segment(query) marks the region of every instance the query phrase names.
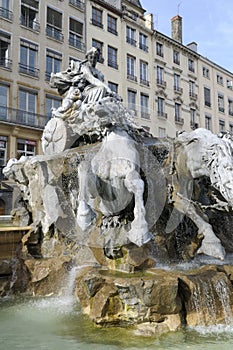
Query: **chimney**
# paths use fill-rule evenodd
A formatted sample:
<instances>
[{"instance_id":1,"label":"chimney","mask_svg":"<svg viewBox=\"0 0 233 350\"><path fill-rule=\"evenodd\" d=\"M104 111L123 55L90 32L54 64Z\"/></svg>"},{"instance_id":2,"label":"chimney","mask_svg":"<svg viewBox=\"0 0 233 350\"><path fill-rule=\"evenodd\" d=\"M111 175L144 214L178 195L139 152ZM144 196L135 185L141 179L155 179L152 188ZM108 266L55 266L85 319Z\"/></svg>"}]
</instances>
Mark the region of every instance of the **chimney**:
<instances>
[{"instance_id":1,"label":"chimney","mask_svg":"<svg viewBox=\"0 0 233 350\"><path fill-rule=\"evenodd\" d=\"M171 32L172 39L177 41L181 43L182 43L182 17L178 15L176 15L171 19L172 33Z\"/></svg>"}]
</instances>

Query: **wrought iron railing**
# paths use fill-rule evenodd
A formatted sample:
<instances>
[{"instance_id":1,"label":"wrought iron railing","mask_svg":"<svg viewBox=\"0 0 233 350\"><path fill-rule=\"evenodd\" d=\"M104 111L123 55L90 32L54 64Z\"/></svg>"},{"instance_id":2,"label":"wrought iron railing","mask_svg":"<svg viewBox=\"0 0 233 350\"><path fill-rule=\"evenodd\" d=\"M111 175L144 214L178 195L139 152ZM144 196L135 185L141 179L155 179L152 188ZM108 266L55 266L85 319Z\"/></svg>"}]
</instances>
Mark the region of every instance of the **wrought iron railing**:
<instances>
[{"instance_id":1,"label":"wrought iron railing","mask_svg":"<svg viewBox=\"0 0 233 350\"><path fill-rule=\"evenodd\" d=\"M0 17L2 17L6 19L11 20L13 19L13 12L8 10L8 9L1 7L0 8Z\"/></svg>"}]
</instances>

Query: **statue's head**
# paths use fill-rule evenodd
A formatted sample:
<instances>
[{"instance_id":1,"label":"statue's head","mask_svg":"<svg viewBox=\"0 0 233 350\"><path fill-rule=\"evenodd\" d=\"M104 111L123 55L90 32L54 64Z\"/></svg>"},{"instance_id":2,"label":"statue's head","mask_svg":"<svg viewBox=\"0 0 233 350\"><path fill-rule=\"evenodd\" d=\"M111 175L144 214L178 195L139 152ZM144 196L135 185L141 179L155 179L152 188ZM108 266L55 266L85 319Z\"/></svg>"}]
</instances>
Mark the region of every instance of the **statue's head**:
<instances>
[{"instance_id":1,"label":"statue's head","mask_svg":"<svg viewBox=\"0 0 233 350\"><path fill-rule=\"evenodd\" d=\"M93 47L88 51L87 50L86 56L85 56L88 61L90 62L93 67L95 67L95 66L100 55L100 51L99 48Z\"/></svg>"}]
</instances>

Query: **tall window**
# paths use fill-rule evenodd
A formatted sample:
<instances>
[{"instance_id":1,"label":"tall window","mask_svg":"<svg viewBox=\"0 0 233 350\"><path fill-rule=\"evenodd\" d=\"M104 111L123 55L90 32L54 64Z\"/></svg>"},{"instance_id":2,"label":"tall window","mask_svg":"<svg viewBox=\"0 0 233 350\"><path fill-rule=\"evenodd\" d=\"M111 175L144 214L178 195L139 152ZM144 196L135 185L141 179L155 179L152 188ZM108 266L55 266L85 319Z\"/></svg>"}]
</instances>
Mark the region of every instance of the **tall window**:
<instances>
[{"instance_id":1,"label":"tall window","mask_svg":"<svg viewBox=\"0 0 233 350\"><path fill-rule=\"evenodd\" d=\"M204 96L205 106L210 107L211 107L211 100L210 89L206 87L204 87Z\"/></svg>"},{"instance_id":2,"label":"tall window","mask_svg":"<svg viewBox=\"0 0 233 350\"><path fill-rule=\"evenodd\" d=\"M34 126L35 122L36 104L37 97L36 93L29 91L21 89L19 91L19 109L17 117L18 117L18 121L23 124Z\"/></svg>"},{"instance_id":3,"label":"tall window","mask_svg":"<svg viewBox=\"0 0 233 350\"><path fill-rule=\"evenodd\" d=\"M188 61L188 67L189 71L194 72L195 71L194 62L193 60L189 58Z\"/></svg>"},{"instance_id":4,"label":"tall window","mask_svg":"<svg viewBox=\"0 0 233 350\"><path fill-rule=\"evenodd\" d=\"M0 66L3 67L7 68L11 68L11 60L9 59L10 43L11 39L10 35L2 31L0 31Z\"/></svg>"},{"instance_id":5,"label":"tall window","mask_svg":"<svg viewBox=\"0 0 233 350\"><path fill-rule=\"evenodd\" d=\"M149 108L149 96L145 94L141 93L140 98L141 113L141 117L143 118L150 119Z\"/></svg>"},{"instance_id":6,"label":"tall window","mask_svg":"<svg viewBox=\"0 0 233 350\"><path fill-rule=\"evenodd\" d=\"M107 19L107 24L108 32L112 33L112 34L116 35L118 34L117 31L117 19L114 17L108 14Z\"/></svg>"},{"instance_id":7,"label":"tall window","mask_svg":"<svg viewBox=\"0 0 233 350\"><path fill-rule=\"evenodd\" d=\"M38 17L39 2L35 0L21 0L21 23L22 25L27 27L38 31L40 27L39 28L39 23L37 19Z\"/></svg>"},{"instance_id":8,"label":"tall window","mask_svg":"<svg viewBox=\"0 0 233 350\"><path fill-rule=\"evenodd\" d=\"M223 120L219 120L219 132L224 132L225 130L225 121Z\"/></svg>"},{"instance_id":9,"label":"tall window","mask_svg":"<svg viewBox=\"0 0 233 350\"><path fill-rule=\"evenodd\" d=\"M92 24L101 28L103 28L102 19L102 11L94 7L92 7Z\"/></svg>"},{"instance_id":10,"label":"tall window","mask_svg":"<svg viewBox=\"0 0 233 350\"><path fill-rule=\"evenodd\" d=\"M18 139L17 142L17 156L18 160L21 156L35 156L36 152L36 142L34 141L22 139Z\"/></svg>"},{"instance_id":11,"label":"tall window","mask_svg":"<svg viewBox=\"0 0 233 350\"><path fill-rule=\"evenodd\" d=\"M229 98L228 101L228 114L231 116L233 116L233 100Z\"/></svg>"},{"instance_id":12,"label":"tall window","mask_svg":"<svg viewBox=\"0 0 233 350\"><path fill-rule=\"evenodd\" d=\"M52 109L57 109L61 104L61 99L53 96L47 95L46 94L45 104L45 108L46 108L45 112L47 119L47 120L51 118L52 114Z\"/></svg>"},{"instance_id":13,"label":"tall window","mask_svg":"<svg viewBox=\"0 0 233 350\"><path fill-rule=\"evenodd\" d=\"M147 35L143 34L144 33L139 33L139 48L144 51L147 52L148 52L148 39Z\"/></svg>"},{"instance_id":14,"label":"tall window","mask_svg":"<svg viewBox=\"0 0 233 350\"><path fill-rule=\"evenodd\" d=\"M181 120L181 105L179 103L175 103L175 121L180 122Z\"/></svg>"},{"instance_id":15,"label":"tall window","mask_svg":"<svg viewBox=\"0 0 233 350\"><path fill-rule=\"evenodd\" d=\"M1 0L0 3L0 16L7 19L12 20L13 16L13 14L10 10L10 0Z\"/></svg>"},{"instance_id":16,"label":"tall window","mask_svg":"<svg viewBox=\"0 0 233 350\"><path fill-rule=\"evenodd\" d=\"M164 98L158 97L157 105L158 111L157 109L158 113L158 116L162 116L162 117L166 116L164 114Z\"/></svg>"},{"instance_id":17,"label":"tall window","mask_svg":"<svg viewBox=\"0 0 233 350\"><path fill-rule=\"evenodd\" d=\"M98 61L99 63L103 63L104 62L103 53L103 42L101 42L95 39L92 39L92 46L99 49L100 55L99 53Z\"/></svg>"},{"instance_id":18,"label":"tall window","mask_svg":"<svg viewBox=\"0 0 233 350\"><path fill-rule=\"evenodd\" d=\"M117 49L113 47L109 46L108 47L108 66L112 67L113 68L118 69L117 58Z\"/></svg>"},{"instance_id":19,"label":"tall window","mask_svg":"<svg viewBox=\"0 0 233 350\"><path fill-rule=\"evenodd\" d=\"M219 74L217 74L217 82L218 84L223 85L223 76L222 76Z\"/></svg>"},{"instance_id":20,"label":"tall window","mask_svg":"<svg viewBox=\"0 0 233 350\"><path fill-rule=\"evenodd\" d=\"M211 116L206 114L205 117L205 127L207 130L211 130L212 128L212 120Z\"/></svg>"},{"instance_id":21,"label":"tall window","mask_svg":"<svg viewBox=\"0 0 233 350\"><path fill-rule=\"evenodd\" d=\"M229 130L232 135L233 133L233 123L229 123Z\"/></svg>"},{"instance_id":22,"label":"tall window","mask_svg":"<svg viewBox=\"0 0 233 350\"><path fill-rule=\"evenodd\" d=\"M128 26L126 28L126 42L134 46L136 46L136 30Z\"/></svg>"},{"instance_id":23,"label":"tall window","mask_svg":"<svg viewBox=\"0 0 233 350\"><path fill-rule=\"evenodd\" d=\"M82 23L79 21L72 18L70 18L69 21L69 44L74 47L80 50L84 50L83 37L83 23Z\"/></svg>"},{"instance_id":24,"label":"tall window","mask_svg":"<svg viewBox=\"0 0 233 350\"><path fill-rule=\"evenodd\" d=\"M0 167L4 166L5 164L6 166L7 152L7 142L8 140L6 136L0 136Z\"/></svg>"},{"instance_id":25,"label":"tall window","mask_svg":"<svg viewBox=\"0 0 233 350\"><path fill-rule=\"evenodd\" d=\"M130 90L127 91L128 107L128 108L134 111L135 113L135 115L137 110L136 105L136 91L128 89Z\"/></svg>"},{"instance_id":26,"label":"tall window","mask_svg":"<svg viewBox=\"0 0 233 350\"><path fill-rule=\"evenodd\" d=\"M144 85L149 86L148 75L148 63L143 61L140 61L140 83Z\"/></svg>"},{"instance_id":27,"label":"tall window","mask_svg":"<svg viewBox=\"0 0 233 350\"><path fill-rule=\"evenodd\" d=\"M127 56L127 78L131 80L137 81L136 74L136 58L132 56L128 55Z\"/></svg>"},{"instance_id":28,"label":"tall window","mask_svg":"<svg viewBox=\"0 0 233 350\"><path fill-rule=\"evenodd\" d=\"M165 85L163 78L164 74L164 70L163 67L157 66L156 70L157 78L157 84L164 85Z\"/></svg>"},{"instance_id":29,"label":"tall window","mask_svg":"<svg viewBox=\"0 0 233 350\"><path fill-rule=\"evenodd\" d=\"M196 96L195 93L195 82L190 80L189 83L189 96L191 97L195 97Z\"/></svg>"},{"instance_id":30,"label":"tall window","mask_svg":"<svg viewBox=\"0 0 233 350\"><path fill-rule=\"evenodd\" d=\"M108 86L113 92L118 93L118 84L114 83L109 81L108 84Z\"/></svg>"},{"instance_id":31,"label":"tall window","mask_svg":"<svg viewBox=\"0 0 233 350\"><path fill-rule=\"evenodd\" d=\"M180 89L180 75L176 74L174 74L174 90L179 91Z\"/></svg>"},{"instance_id":32,"label":"tall window","mask_svg":"<svg viewBox=\"0 0 233 350\"><path fill-rule=\"evenodd\" d=\"M156 42L156 54L161 57L163 57L163 44L162 44L158 42Z\"/></svg>"},{"instance_id":33,"label":"tall window","mask_svg":"<svg viewBox=\"0 0 233 350\"><path fill-rule=\"evenodd\" d=\"M224 105L224 96L222 94L218 94L218 109L219 111L224 113L225 110Z\"/></svg>"},{"instance_id":34,"label":"tall window","mask_svg":"<svg viewBox=\"0 0 233 350\"><path fill-rule=\"evenodd\" d=\"M174 50L173 53L173 62L179 65L180 63L180 53L178 51Z\"/></svg>"},{"instance_id":35,"label":"tall window","mask_svg":"<svg viewBox=\"0 0 233 350\"><path fill-rule=\"evenodd\" d=\"M62 58L61 54L52 50L48 49L47 48L46 55L46 80L49 80L51 75L51 73L56 73L60 71L61 71L61 64Z\"/></svg>"},{"instance_id":36,"label":"tall window","mask_svg":"<svg viewBox=\"0 0 233 350\"><path fill-rule=\"evenodd\" d=\"M4 120L7 119L8 108L8 104L9 88L7 85L0 84L0 120Z\"/></svg>"},{"instance_id":37,"label":"tall window","mask_svg":"<svg viewBox=\"0 0 233 350\"><path fill-rule=\"evenodd\" d=\"M40 71L36 68L37 62L38 46L31 42L25 41L26 40L21 40L20 45L20 58L19 69L20 73L22 73L37 77L38 77L38 73Z\"/></svg>"},{"instance_id":38,"label":"tall window","mask_svg":"<svg viewBox=\"0 0 233 350\"><path fill-rule=\"evenodd\" d=\"M161 127L159 127L158 131L159 129L159 137L161 138L165 138L166 136L166 129Z\"/></svg>"},{"instance_id":39,"label":"tall window","mask_svg":"<svg viewBox=\"0 0 233 350\"><path fill-rule=\"evenodd\" d=\"M207 78L209 78L209 69L207 67L203 66L202 68L203 76Z\"/></svg>"},{"instance_id":40,"label":"tall window","mask_svg":"<svg viewBox=\"0 0 233 350\"><path fill-rule=\"evenodd\" d=\"M46 33L48 36L60 41L63 41L62 26L62 13L59 12L49 7L47 7L47 22Z\"/></svg>"},{"instance_id":41,"label":"tall window","mask_svg":"<svg viewBox=\"0 0 233 350\"><path fill-rule=\"evenodd\" d=\"M191 108L190 111L190 124L193 129L195 129L197 127L196 120L196 110L193 108Z\"/></svg>"}]
</instances>

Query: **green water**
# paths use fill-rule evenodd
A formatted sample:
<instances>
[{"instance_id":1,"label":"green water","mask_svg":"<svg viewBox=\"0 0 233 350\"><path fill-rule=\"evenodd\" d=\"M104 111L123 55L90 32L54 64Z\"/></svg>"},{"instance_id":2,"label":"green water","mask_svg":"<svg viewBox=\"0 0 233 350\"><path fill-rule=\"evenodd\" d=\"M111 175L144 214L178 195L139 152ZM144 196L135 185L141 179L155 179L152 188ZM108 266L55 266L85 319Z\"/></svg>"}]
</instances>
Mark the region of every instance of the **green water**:
<instances>
[{"instance_id":1,"label":"green water","mask_svg":"<svg viewBox=\"0 0 233 350\"><path fill-rule=\"evenodd\" d=\"M194 350L218 350L216 349L232 350L233 344L233 327L220 326L213 328L202 328L194 330L189 329L174 333L170 333L159 338L153 337L147 338L135 336L132 329L127 329L111 328L105 329L96 327L81 313L79 305L70 297L65 298L35 299L2 299L0 302L0 350L15 350L19 349L30 350L111 350L124 350L122 349L134 350L139 349L150 350L154 349L159 350L164 349L181 350L185 349Z\"/></svg>"}]
</instances>

